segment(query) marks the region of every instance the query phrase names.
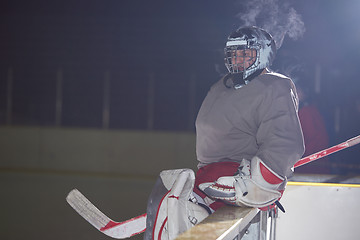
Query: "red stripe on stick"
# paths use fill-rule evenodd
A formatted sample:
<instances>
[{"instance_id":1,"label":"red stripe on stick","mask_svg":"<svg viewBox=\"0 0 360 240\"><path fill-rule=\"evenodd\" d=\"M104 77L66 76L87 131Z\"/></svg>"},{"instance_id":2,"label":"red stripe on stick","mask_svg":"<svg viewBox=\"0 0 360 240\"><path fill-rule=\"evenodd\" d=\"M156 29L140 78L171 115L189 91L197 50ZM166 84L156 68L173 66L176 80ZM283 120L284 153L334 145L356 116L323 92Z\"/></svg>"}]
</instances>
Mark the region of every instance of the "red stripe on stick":
<instances>
[{"instance_id":1,"label":"red stripe on stick","mask_svg":"<svg viewBox=\"0 0 360 240\"><path fill-rule=\"evenodd\" d=\"M143 214L138 216L122 222L118 222L112 221L112 220L107 223L107 225L101 228L100 227L100 231L104 231L110 229L114 227L128 223L140 218L146 217L146 213Z\"/></svg>"}]
</instances>

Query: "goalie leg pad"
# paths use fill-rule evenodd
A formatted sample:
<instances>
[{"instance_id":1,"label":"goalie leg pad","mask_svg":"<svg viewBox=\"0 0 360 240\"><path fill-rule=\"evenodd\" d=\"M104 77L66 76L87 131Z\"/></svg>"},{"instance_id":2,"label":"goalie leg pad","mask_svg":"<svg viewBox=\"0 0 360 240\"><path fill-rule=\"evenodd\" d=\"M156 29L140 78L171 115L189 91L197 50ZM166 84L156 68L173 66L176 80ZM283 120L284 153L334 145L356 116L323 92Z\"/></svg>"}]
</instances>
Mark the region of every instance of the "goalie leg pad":
<instances>
[{"instance_id":1,"label":"goalie leg pad","mask_svg":"<svg viewBox=\"0 0 360 240\"><path fill-rule=\"evenodd\" d=\"M194 172L190 169L178 169L174 170L166 170L161 172L159 177L148 200L147 214L146 231L143 238L147 240L154 239L171 240L176 238L180 234L203 220L209 213L202 206L198 205L196 200L192 194L195 180Z\"/></svg>"}]
</instances>

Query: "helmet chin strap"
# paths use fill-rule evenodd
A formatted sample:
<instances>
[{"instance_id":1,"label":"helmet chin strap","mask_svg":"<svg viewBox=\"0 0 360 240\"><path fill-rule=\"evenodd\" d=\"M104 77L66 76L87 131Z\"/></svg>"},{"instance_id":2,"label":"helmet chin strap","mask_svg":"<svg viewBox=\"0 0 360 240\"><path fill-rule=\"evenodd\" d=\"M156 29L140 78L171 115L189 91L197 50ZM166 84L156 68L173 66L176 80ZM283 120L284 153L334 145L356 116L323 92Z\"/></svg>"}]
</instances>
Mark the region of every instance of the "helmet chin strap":
<instances>
[{"instance_id":1,"label":"helmet chin strap","mask_svg":"<svg viewBox=\"0 0 360 240\"><path fill-rule=\"evenodd\" d=\"M260 75L264 69L258 69L252 74L246 78L244 80L243 75L243 71L236 73L230 73L225 76L223 80L224 85L228 88L230 88L232 87L236 89L239 89L243 87L248 84L251 80ZM228 82L231 81L230 83Z\"/></svg>"}]
</instances>

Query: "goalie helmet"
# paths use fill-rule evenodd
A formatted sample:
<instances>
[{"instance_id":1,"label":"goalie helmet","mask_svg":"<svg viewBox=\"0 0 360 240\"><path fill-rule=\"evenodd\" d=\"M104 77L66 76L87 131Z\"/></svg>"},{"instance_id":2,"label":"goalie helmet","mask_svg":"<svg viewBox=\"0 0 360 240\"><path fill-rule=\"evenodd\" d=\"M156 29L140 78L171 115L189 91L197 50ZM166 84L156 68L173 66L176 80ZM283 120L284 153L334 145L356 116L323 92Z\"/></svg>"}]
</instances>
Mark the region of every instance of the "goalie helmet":
<instances>
[{"instance_id":1,"label":"goalie helmet","mask_svg":"<svg viewBox=\"0 0 360 240\"><path fill-rule=\"evenodd\" d=\"M276 51L276 46L274 41L270 34L264 30L260 28L256 27L243 27L231 33L227 40L225 50L225 65L230 73L241 73L244 80L253 74L256 73L260 74L262 70L271 65L275 57ZM256 49L256 57L255 61L252 65L245 69L240 69L238 65L236 59L234 62L235 51L245 49Z\"/></svg>"}]
</instances>

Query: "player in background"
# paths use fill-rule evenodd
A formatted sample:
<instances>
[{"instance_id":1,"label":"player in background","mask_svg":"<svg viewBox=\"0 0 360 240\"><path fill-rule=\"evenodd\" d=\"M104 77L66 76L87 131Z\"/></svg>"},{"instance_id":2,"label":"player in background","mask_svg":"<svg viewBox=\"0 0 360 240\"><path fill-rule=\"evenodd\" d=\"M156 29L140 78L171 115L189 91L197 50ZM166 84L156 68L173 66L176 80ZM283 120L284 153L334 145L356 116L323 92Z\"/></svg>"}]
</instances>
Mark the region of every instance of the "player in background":
<instances>
[{"instance_id":1,"label":"player in background","mask_svg":"<svg viewBox=\"0 0 360 240\"><path fill-rule=\"evenodd\" d=\"M316 104L311 100L310 91L305 84L300 82L296 82L296 86L299 98L299 111L298 113L303 133L305 146L305 150L304 157L315 153L329 147L329 139L324 119L319 110ZM330 163L329 158L325 157L320 161L315 162L308 165L303 166L302 168L296 169L295 173L324 174L330 174L331 172Z\"/></svg>"}]
</instances>

